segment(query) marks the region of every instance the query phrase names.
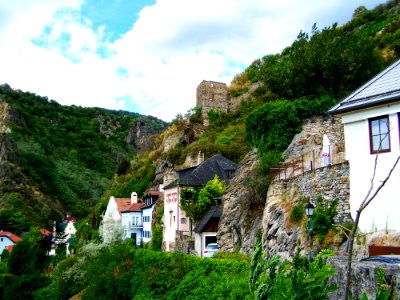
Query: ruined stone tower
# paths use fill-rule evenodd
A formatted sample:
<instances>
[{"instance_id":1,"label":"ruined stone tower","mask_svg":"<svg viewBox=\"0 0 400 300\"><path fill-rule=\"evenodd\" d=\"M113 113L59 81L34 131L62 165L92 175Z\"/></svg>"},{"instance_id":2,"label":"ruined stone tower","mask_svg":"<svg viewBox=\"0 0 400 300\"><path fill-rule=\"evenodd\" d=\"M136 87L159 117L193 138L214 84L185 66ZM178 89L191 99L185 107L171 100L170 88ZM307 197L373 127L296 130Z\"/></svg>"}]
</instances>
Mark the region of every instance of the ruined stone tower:
<instances>
[{"instance_id":1,"label":"ruined stone tower","mask_svg":"<svg viewBox=\"0 0 400 300\"><path fill-rule=\"evenodd\" d=\"M201 108L202 117L205 125L208 125L208 117L207 112L210 110L216 110L221 111L226 113L228 110L228 105L227 86L225 83L210 81L203 80L198 86L196 90L196 106Z\"/></svg>"}]
</instances>

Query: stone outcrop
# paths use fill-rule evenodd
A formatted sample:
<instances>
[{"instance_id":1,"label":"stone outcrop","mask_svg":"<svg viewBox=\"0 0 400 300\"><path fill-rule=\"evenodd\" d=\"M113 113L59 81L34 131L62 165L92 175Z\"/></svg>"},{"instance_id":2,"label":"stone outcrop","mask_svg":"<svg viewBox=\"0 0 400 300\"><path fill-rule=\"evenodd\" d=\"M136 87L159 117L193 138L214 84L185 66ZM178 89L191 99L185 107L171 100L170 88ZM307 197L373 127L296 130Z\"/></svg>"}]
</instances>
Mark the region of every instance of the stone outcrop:
<instances>
[{"instance_id":1,"label":"stone outcrop","mask_svg":"<svg viewBox=\"0 0 400 300\"><path fill-rule=\"evenodd\" d=\"M251 151L242 161L239 166L227 189L222 198L223 211L219 225L219 230L217 235L218 243L223 251L231 252L237 250L246 253L251 253L255 246L257 235L261 228L262 214L264 206L265 194L261 197L257 197L254 185L251 181L251 178L255 178L257 161L256 151Z\"/></svg>"},{"instance_id":2,"label":"stone outcrop","mask_svg":"<svg viewBox=\"0 0 400 300\"><path fill-rule=\"evenodd\" d=\"M392 288L394 293L394 297L390 299L399 299L400 295L400 264L390 264L379 262L369 262L358 260L352 262L352 282L351 289L352 295L359 299L364 292L369 299L375 299L375 297L378 285L377 274L376 272L377 268L382 268L386 276L387 288ZM345 256L330 257L327 262L334 266L336 273L330 278L329 283L338 285L338 290L330 294L330 299L335 300L344 299L345 290L345 286L344 282L347 277L347 257Z\"/></svg>"},{"instance_id":3,"label":"stone outcrop","mask_svg":"<svg viewBox=\"0 0 400 300\"><path fill-rule=\"evenodd\" d=\"M139 119L136 124L136 126L129 129L126 139L129 144L134 143L136 147L140 152L144 152L150 148L154 141L151 137L160 131L153 126L148 125L145 121Z\"/></svg>"},{"instance_id":4,"label":"stone outcrop","mask_svg":"<svg viewBox=\"0 0 400 300\"><path fill-rule=\"evenodd\" d=\"M258 232L262 232L263 250L273 254L278 254L285 258L293 256L298 249L306 253L306 234L301 225L290 222L290 214L293 206L303 199L308 198L313 202L319 194L326 201L339 200L338 213L335 219L335 223L345 223L351 220L349 202L349 167L347 162L343 160L344 142L343 128L339 120L331 117L319 117L307 120L303 125L303 131L295 136L291 144L285 152L284 168L293 168L293 161L299 161L300 156L303 167L299 172L289 178L280 178L277 174L273 179L266 192L256 192L257 186L256 180L262 176L257 176L257 159L255 151L250 152L241 163L239 168L223 196L223 212L219 227L218 241L223 251L239 250L248 253L253 251ZM333 153L339 157L329 165L322 167L317 161L322 152L324 133L328 136L331 142ZM313 168L303 168L306 163Z\"/></svg>"},{"instance_id":5,"label":"stone outcrop","mask_svg":"<svg viewBox=\"0 0 400 300\"><path fill-rule=\"evenodd\" d=\"M19 112L12 107L6 102L4 102L0 95L0 133L10 133L12 129L8 128L9 124L13 124L21 126L26 126L25 120L24 119Z\"/></svg>"},{"instance_id":6,"label":"stone outcrop","mask_svg":"<svg viewBox=\"0 0 400 300\"><path fill-rule=\"evenodd\" d=\"M263 249L272 254L278 254L285 258L293 256L298 249L306 251L306 234L299 224L292 224L289 219L293 206L306 197L315 203L316 197L321 195L325 202L339 199L335 223L342 223L351 222L349 199L349 165L344 159L344 135L343 126L339 119L331 117L315 117L305 121L301 132L295 136L284 154L284 161L281 167L274 176L273 180L269 187L263 218ZM329 164L324 166L321 161L323 149L323 137L325 133L331 142Z\"/></svg>"},{"instance_id":7,"label":"stone outcrop","mask_svg":"<svg viewBox=\"0 0 400 300\"><path fill-rule=\"evenodd\" d=\"M297 224L290 222L290 214L293 206L303 198L315 199L316 195L321 195L325 201L331 201L336 198L339 200L338 213L335 219L336 223L343 223L351 221L350 209L348 201L349 191L349 187L348 174L349 170L347 162L306 172L302 175L288 180L275 181L270 185L267 196L267 200L263 218L263 249L271 254L277 254L285 258L289 258L295 254L298 248L304 251L309 250L304 247L307 237L303 229Z\"/></svg>"}]
</instances>

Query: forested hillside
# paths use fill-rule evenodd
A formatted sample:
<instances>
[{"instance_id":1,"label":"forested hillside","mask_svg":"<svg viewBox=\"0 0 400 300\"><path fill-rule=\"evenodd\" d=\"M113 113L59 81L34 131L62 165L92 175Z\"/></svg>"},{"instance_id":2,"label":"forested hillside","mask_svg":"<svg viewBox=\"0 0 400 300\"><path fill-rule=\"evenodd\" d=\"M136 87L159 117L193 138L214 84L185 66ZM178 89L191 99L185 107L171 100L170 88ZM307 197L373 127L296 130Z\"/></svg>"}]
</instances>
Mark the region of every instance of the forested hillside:
<instances>
[{"instance_id":1,"label":"forested hillside","mask_svg":"<svg viewBox=\"0 0 400 300\"><path fill-rule=\"evenodd\" d=\"M158 119L124 111L114 111L98 108L86 108L75 106L63 106L52 100L30 93L11 89L7 84L0 87L0 98L3 109L3 126L9 134L3 136L2 156L7 155L8 166L3 160L3 171L1 175L1 193L0 197L1 217L1 229L19 232L27 228L29 223L44 226L51 224L52 220L58 220L68 213L79 218L86 216L93 208L100 198L110 186L110 181L115 173L124 174L129 167L129 162L133 156L138 154L134 133L137 126L147 127L147 131L154 134L166 129L166 123ZM11 220L18 220L18 224L9 224ZM152 136L148 136L149 142Z\"/></svg>"}]
</instances>

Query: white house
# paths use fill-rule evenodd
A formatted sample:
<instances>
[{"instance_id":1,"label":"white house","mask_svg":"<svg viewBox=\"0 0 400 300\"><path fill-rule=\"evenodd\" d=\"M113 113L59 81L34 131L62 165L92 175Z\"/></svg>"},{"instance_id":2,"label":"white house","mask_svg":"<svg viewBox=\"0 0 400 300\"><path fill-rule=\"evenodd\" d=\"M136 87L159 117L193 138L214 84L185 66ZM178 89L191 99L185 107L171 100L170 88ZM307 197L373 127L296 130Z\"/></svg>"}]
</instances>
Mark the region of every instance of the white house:
<instances>
[{"instance_id":1,"label":"white house","mask_svg":"<svg viewBox=\"0 0 400 300\"><path fill-rule=\"evenodd\" d=\"M144 205L141 209L142 210L143 228L143 242L146 243L150 242L152 237L152 227L151 229L152 221L152 217L156 201L157 201L161 193L162 192L156 191L150 191L146 193L145 193L143 197Z\"/></svg>"},{"instance_id":2,"label":"white house","mask_svg":"<svg viewBox=\"0 0 400 300\"><path fill-rule=\"evenodd\" d=\"M376 191L382 181L388 174L400 153L399 125L400 127L400 60L398 60L347 97L329 111L329 113L341 116L344 125L346 156L350 166L350 201L351 213L354 220L356 212L371 186L371 181L373 185L371 195ZM400 231L400 166L397 166L386 185L380 190L377 196L361 214L359 228L364 232L386 229L392 229ZM376 165L376 175L373 174Z\"/></svg>"},{"instance_id":3,"label":"white house","mask_svg":"<svg viewBox=\"0 0 400 300\"><path fill-rule=\"evenodd\" d=\"M143 225L141 208L145 205L137 196L137 192L133 192L130 198L116 198L111 196L105 213L103 219L102 228L103 234L103 242L111 242L113 239L113 235L119 235L119 228L121 228L121 239L131 238L135 240L138 247L141 244L142 240Z\"/></svg>"},{"instance_id":4,"label":"white house","mask_svg":"<svg viewBox=\"0 0 400 300\"><path fill-rule=\"evenodd\" d=\"M141 207L144 206L144 203L138 201L137 194L136 192L132 192L130 200L129 198L116 198L117 204L119 208L121 215L122 226L124 231L123 239L130 238L134 239L136 241L136 245L139 247L142 241L143 229L142 214Z\"/></svg>"},{"instance_id":5,"label":"white house","mask_svg":"<svg viewBox=\"0 0 400 300\"><path fill-rule=\"evenodd\" d=\"M10 253L11 251L13 246L18 242L22 240L20 237L10 232L1 230L0 233L0 256L6 248Z\"/></svg>"}]
</instances>

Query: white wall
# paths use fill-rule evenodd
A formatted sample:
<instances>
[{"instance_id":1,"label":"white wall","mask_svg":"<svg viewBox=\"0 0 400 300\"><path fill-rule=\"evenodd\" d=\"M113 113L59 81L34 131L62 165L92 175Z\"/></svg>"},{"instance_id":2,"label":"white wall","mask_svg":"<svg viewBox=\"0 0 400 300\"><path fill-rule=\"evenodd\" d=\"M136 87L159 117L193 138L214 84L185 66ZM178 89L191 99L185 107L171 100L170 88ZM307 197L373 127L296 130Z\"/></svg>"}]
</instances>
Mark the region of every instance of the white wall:
<instances>
[{"instance_id":1,"label":"white wall","mask_svg":"<svg viewBox=\"0 0 400 300\"><path fill-rule=\"evenodd\" d=\"M206 237L216 237L217 232L202 232L201 234L197 233L195 235L195 250L197 254L197 255L203 257L204 248L206 247Z\"/></svg>"},{"instance_id":2,"label":"white wall","mask_svg":"<svg viewBox=\"0 0 400 300\"><path fill-rule=\"evenodd\" d=\"M148 243L151 239L151 235L152 230L151 226L152 220L152 215L154 208L155 205L153 204L152 206L142 209L143 219L143 242ZM148 237L145 236L144 232L150 232L150 236Z\"/></svg>"},{"instance_id":3,"label":"white wall","mask_svg":"<svg viewBox=\"0 0 400 300\"><path fill-rule=\"evenodd\" d=\"M122 226L124 230L124 239L129 238L131 238L131 233L136 233L136 246L140 246L142 239L143 224L142 221L142 215L141 211L139 212L126 212L122 213Z\"/></svg>"},{"instance_id":4,"label":"white wall","mask_svg":"<svg viewBox=\"0 0 400 300\"><path fill-rule=\"evenodd\" d=\"M1 255L3 251L7 246L14 245L14 242L10 239L7 237L2 236L1 238L0 236L0 255Z\"/></svg>"},{"instance_id":5,"label":"white wall","mask_svg":"<svg viewBox=\"0 0 400 300\"><path fill-rule=\"evenodd\" d=\"M369 130L368 119L384 115L389 115L391 152L378 154L377 169L372 195L381 182L387 175L400 152L399 130L398 117L397 113L400 112L400 104L393 104L377 108L347 114L342 117L342 121L344 125L345 135L346 158L349 160L350 170L350 204L352 217L355 218L356 211L366 196L371 184L376 155L370 153ZM391 177L375 199L371 203L361 214L359 227L362 232L370 232L376 230L389 229L400 230L400 219L399 215L400 209L400 165L398 165Z\"/></svg>"},{"instance_id":6,"label":"white wall","mask_svg":"<svg viewBox=\"0 0 400 300\"><path fill-rule=\"evenodd\" d=\"M178 230L177 216L179 205L179 187L172 187L164 190L164 208L163 223L164 225L163 240L165 243L166 251L171 251L170 247L170 243L174 243L176 235L176 230Z\"/></svg>"},{"instance_id":7,"label":"white wall","mask_svg":"<svg viewBox=\"0 0 400 300\"><path fill-rule=\"evenodd\" d=\"M176 231L180 231L185 234L189 234L189 220L186 215L186 212L180 208L179 202L180 200L180 187L173 187L164 190L164 209L163 222L164 226L163 231L163 241L165 244L165 251L174 251L173 247L170 247L170 243L174 243L176 236ZM186 222L182 225L181 221L182 218L186 219Z\"/></svg>"}]
</instances>

